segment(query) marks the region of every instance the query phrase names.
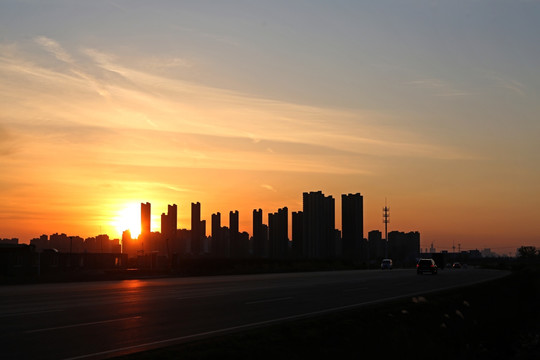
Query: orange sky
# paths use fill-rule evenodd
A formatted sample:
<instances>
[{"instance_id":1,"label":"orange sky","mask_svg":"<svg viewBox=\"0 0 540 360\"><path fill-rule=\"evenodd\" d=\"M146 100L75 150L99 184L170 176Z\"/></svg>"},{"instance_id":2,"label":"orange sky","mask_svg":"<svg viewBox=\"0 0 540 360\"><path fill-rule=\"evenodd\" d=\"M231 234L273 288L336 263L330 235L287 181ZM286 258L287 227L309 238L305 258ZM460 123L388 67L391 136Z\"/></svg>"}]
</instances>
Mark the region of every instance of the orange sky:
<instances>
[{"instance_id":1,"label":"orange sky","mask_svg":"<svg viewBox=\"0 0 540 360\"><path fill-rule=\"evenodd\" d=\"M45 15L36 7L9 1L0 6L0 113L0 238L19 237L22 243L40 235L58 232L87 237L103 233L119 238L119 223L138 223L137 210L141 202L152 202L153 230L159 231L159 216L172 202L178 205L179 227L190 228L190 202L200 202L208 233L211 213L222 212L222 225L228 225L229 210L240 210L240 230L251 232L252 209L262 208L265 215L287 205L290 212L301 210L302 192L320 190L336 199L336 224L340 228L340 194L360 192L364 196L365 232L382 228L382 208L386 199L391 210L389 230L420 231L422 249L432 244L442 251L460 243L463 249L490 248L499 253L511 253L522 244L540 246L540 148L538 42L526 34L537 33L538 23L515 14L540 13L533 4L506 5L495 9L481 1L467 9L468 16L460 26L445 22L448 14L460 15L464 9L450 3L437 8L409 7L342 3L342 7L315 6L307 13L294 2L287 11L274 4L221 9L220 16L204 4L171 4L128 6L56 4ZM491 10L494 19L504 16L516 28L503 30L482 16ZM84 14L103 19L98 29ZM517 44L508 32L522 39Z\"/></svg>"}]
</instances>

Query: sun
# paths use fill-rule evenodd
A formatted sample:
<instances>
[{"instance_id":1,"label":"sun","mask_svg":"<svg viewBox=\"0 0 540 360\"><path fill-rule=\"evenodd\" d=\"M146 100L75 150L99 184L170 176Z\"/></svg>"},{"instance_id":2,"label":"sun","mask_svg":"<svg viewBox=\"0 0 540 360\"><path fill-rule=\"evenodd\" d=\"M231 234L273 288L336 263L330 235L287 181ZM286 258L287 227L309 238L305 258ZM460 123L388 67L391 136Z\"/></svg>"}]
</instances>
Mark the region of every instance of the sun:
<instances>
[{"instance_id":1,"label":"sun","mask_svg":"<svg viewBox=\"0 0 540 360\"><path fill-rule=\"evenodd\" d=\"M132 238L137 238L141 232L140 211L140 205L136 204L129 204L122 208L118 211L114 225L119 234L122 234L125 230L129 230Z\"/></svg>"}]
</instances>

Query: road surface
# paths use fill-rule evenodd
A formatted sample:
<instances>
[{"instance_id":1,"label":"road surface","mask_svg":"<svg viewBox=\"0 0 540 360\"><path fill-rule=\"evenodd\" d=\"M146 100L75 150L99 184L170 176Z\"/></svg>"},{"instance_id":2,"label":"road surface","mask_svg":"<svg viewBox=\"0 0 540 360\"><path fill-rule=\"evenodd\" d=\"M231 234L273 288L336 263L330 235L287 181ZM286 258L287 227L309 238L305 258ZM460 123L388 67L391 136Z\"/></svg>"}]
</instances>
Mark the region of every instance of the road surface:
<instances>
[{"instance_id":1,"label":"road surface","mask_svg":"<svg viewBox=\"0 0 540 360\"><path fill-rule=\"evenodd\" d=\"M507 275L504 271L473 269L443 270L437 275L416 275L415 270L405 269L371 270L203 277L132 280L79 283L0 286L0 353L2 359L90 359L105 358L149 349L273 323L348 309L364 305L477 283Z\"/></svg>"}]
</instances>

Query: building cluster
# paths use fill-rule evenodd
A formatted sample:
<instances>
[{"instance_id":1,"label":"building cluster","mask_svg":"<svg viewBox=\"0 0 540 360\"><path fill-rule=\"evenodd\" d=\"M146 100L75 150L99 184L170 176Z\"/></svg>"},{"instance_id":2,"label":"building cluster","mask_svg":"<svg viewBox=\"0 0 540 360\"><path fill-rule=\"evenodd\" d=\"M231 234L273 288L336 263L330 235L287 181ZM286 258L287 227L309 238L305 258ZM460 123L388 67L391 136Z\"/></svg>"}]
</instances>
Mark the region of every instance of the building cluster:
<instances>
[{"instance_id":1,"label":"building cluster","mask_svg":"<svg viewBox=\"0 0 540 360\"><path fill-rule=\"evenodd\" d=\"M224 258L231 258L304 259L346 259L363 262L378 261L385 257L392 257L401 262L415 261L420 252L420 236L418 232L404 233L396 231L388 233L388 239L384 239L379 231L370 232L368 238L364 238L363 207L363 196L359 193L342 195L342 231L335 228L335 199L319 191L303 193L303 211L292 212L290 224L288 207L279 208L276 212L267 214L266 223L261 209L253 210L252 234L239 231L239 211L229 211L228 226L224 226L221 212L214 213L211 217L210 233L208 235L206 220L201 220L201 203L191 203L191 229L178 229L176 204L168 205L167 213L161 214L161 232L151 232L151 203L141 203L141 233L135 240L127 230L122 235L123 252L132 258L149 254L170 259L187 257ZM289 225L293 237L289 240Z\"/></svg>"},{"instance_id":2,"label":"building cluster","mask_svg":"<svg viewBox=\"0 0 540 360\"><path fill-rule=\"evenodd\" d=\"M49 236L45 235L30 240L30 245L33 245L37 251L42 251L48 249L54 249L59 252L64 253L122 253L122 248L119 239L110 239L108 235L99 235L95 237L91 237L84 239L78 236L69 236L63 233L61 234L56 233Z\"/></svg>"}]
</instances>

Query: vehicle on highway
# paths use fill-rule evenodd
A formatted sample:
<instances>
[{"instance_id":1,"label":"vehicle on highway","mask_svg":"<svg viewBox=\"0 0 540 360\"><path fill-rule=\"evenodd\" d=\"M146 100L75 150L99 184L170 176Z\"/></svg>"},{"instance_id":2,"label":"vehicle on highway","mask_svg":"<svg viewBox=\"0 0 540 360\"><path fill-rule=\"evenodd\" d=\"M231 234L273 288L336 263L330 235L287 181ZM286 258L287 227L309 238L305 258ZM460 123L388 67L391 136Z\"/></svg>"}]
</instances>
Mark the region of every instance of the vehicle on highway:
<instances>
[{"instance_id":1,"label":"vehicle on highway","mask_svg":"<svg viewBox=\"0 0 540 360\"><path fill-rule=\"evenodd\" d=\"M463 266L458 262L454 262L452 265L452 268L455 269L459 269Z\"/></svg>"},{"instance_id":2,"label":"vehicle on highway","mask_svg":"<svg viewBox=\"0 0 540 360\"><path fill-rule=\"evenodd\" d=\"M417 266L417 274L422 274L426 272L430 272L431 274L436 275L438 269L436 264L434 260L430 258L423 258L418 261Z\"/></svg>"},{"instance_id":3,"label":"vehicle on highway","mask_svg":"<svg viewBox=\"0 0 540 360\"><path fill-rule=\"evenodd\" d=\"M393 265L392 259L383 259L381 263L381 269L392 269L392 265Z\"/></svg>"}]
</instances>

